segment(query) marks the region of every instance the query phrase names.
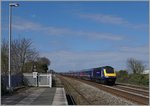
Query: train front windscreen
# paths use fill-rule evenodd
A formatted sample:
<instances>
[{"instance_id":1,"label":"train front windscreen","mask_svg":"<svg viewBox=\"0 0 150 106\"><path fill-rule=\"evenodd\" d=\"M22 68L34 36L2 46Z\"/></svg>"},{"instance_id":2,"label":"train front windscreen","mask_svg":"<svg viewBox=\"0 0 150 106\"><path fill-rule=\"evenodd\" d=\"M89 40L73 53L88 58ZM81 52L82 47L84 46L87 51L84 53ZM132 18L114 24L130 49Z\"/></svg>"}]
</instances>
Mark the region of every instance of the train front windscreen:
<instances>
[{"instance_id":1,"label":"train front windscreen","mask_svg":"<svg viewBox=\"0 0 150 106\"><path fill-rule=\"evenodd\" d=\"M114 69L106 69L106 73L114 73Z\"/></svg>"}]
</instances>

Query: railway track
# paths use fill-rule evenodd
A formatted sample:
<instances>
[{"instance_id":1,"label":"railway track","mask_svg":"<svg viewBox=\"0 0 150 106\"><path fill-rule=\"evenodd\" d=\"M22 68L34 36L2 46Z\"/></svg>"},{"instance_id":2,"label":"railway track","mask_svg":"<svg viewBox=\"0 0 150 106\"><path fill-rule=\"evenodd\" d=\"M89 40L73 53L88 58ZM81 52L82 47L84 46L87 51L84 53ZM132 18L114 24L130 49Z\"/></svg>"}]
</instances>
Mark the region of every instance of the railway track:
<instances>
[{"instance_id":1,"label":"railway track","mask_svg":"<svg viewBox=\"0 0 150 106\"><path fill-rule=\"evenodd\" d=\"M141 89L134 87L124 86L120 85L117 85L113 87L115 88L125 90L130 92L137 93L144 96L149 97L149 91L147 90Z\"/></svg>"},{"instance_id":2,"label":"railway track","mask_svg":"<svg viewBox=\"0 0 150 106\"><path fill-rule=\"evenodd\" d=\"M133 88L145 90L149 91L149 88L147 87L145 87L134 85L129 84L119 83L117 81L116 85L124 86L128 87L132 87Z\"/></svg>"},{"instance_id":3,"label":"railway track","mask_svg":"<svg viewBox=\"0 0 150 106\"><path fill-rule=\"evenodd\" d=\"M63 83L64 87L65 88L66 92L67 95L70 95L69 99L71 99L71 101L73 101L73 104L70 105L76 105L78 101L77 98L80 98L80 101L82 99L82 101L84 101L84 106L86 104L86 105L92 105L92 103L84 97L84 95L82 95L82 93L79 92L69 81L67 81L65 78L62 77L59 77L61 79L62 83ZM77 97L76 99L72 97L73 94L72 94L72 92L70 91L70 89L73 89L73 91L77 93L78 97ZM71 98L70 97L71 97ZM81 104L82 105L82 104Z\"/></svg>"},{"instance_id":4,"label":"railway track","mask_svg":"<svg viewBox=\"0 0 150 106\"><path fill-rule=\"evenodd\" d=\"M59 80L61 79L59 78L55 76L55 78L53 75L53 86L58 87L64 87L65 89L66 96L68 103L68 105L76 105L76 104L69 90L69 86L65 83L61 81L63 79Z\"/></svg>"},{"instance_id":5,"label":"railway track","mask_svg":"<svg viewBox=\"0 0 150 106\"><path fill-rule=\"evenodd\" d=\"M65 83L63 82L64 87L65 89L66 95L68 102L69 105L76 105L76 102L74 100L73 96L72 96L70 91L69 90L69 86Z\"/></svg>"},{"instance_id":6,"label":"railway track","mask_svg":"<svg viewBox=\"0 0 150 106\"><path fill-rule=\"evenodd\" d=\"M147 90L142 89L138 87L137 88L135 87L118 85L114 86L109 86L101 84L98 83L85 80L73 78L74 79L90 85L98 88L105 91L120 97L122 97L128 100L141 105L148 105L149 103L149 91Z\"/></svg>"}]
</instances>

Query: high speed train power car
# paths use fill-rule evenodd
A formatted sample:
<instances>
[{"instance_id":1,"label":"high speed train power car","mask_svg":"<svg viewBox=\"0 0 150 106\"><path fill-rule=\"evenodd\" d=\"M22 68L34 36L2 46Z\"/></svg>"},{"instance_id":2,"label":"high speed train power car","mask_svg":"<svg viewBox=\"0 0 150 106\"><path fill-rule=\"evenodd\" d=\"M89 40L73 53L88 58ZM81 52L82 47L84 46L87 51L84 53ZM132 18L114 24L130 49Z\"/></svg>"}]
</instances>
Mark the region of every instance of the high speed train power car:
<instances>
[{"instance_id":1,"label":"high speed train power car","mask_svg":"<svg viewBox=\"0 0 150 106\"><path fill-rule=\"evenodd\" d=\"M114 85L116 80L116 74L113 67L109 66L105 66L101 67L88 69L84 69L80 71L71 72L63 73L61 74L73 77L77 77L78 78L90 80L106 84L109 84Z\"/></svg>"}]
</instances>

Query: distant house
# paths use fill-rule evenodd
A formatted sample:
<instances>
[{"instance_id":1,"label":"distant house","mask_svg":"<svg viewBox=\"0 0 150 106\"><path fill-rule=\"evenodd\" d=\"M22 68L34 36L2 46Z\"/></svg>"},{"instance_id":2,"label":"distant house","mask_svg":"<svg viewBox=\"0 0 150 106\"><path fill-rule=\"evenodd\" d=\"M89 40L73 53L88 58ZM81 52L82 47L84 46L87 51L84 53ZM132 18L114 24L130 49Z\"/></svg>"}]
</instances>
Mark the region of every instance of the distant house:
<instances>
[{"instance_id":1,"label":"distant house","mask_svg":"<svg viewBox=\"0 0 150 106\"><path fill-rule=\"evenodd\" d=\"M145 70L144 69L143 74L149 74L150 70Z\"/></svg>"}]
</instances>

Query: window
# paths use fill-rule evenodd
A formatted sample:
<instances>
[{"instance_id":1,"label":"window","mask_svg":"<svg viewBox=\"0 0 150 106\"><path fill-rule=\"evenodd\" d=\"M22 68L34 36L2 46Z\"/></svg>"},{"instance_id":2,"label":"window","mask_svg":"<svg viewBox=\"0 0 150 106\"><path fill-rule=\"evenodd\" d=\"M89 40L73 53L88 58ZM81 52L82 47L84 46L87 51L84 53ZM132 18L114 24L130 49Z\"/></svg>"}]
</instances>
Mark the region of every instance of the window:
<instances>
[{"instance_id":1,"label":"window","mask_svg":"<svg viewBox=\"0 0 150 106\"><path fill-rule=\"evenodd\" d=\"M112 69L106 69L106 73L114 73L114 70Z\"/></svg>"}]
</instances>

